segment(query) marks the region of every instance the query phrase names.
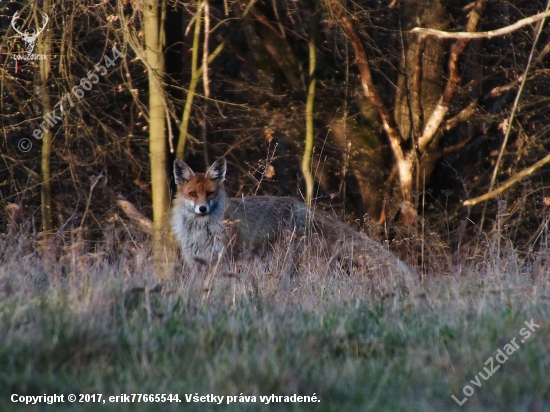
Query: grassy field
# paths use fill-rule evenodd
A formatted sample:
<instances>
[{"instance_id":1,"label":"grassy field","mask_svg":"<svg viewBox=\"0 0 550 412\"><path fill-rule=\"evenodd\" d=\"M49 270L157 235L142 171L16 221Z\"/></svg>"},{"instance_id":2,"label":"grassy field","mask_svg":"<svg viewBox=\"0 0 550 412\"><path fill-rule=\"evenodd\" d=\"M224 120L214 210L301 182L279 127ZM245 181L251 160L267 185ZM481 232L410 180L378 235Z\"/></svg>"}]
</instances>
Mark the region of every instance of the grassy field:
<instances>
[{"instance_id":1,"label":"grassy field","mask_svg":"<svg viewBox=\"0 0 550 412\"><path fill-rule=\"evenodd\" d=\"M94 254L80 253L76 244L60 258L40 257L24 240L11 242L0 266L0 411L55 411L244 410L387 411L550 411L550 354L548 317L550 313L549 250L522 262L512 251L466 260L448 273L432 273L411 285L390 277L360 273L350 277L309 261L294 277L283 276L285 261L251 261L229 272L203 271L192 276L182 272L180 261L166 268L166 280L155 279L147 251L131 245L115 253L105 244ZM178 395L180 402L150 403L110 403L109 396L135 393ZM487 376L485 362L514 338L518 347L488 380L476 378L478 371ZM28 396L63 394L65 402L49 405L42 402L32 406L9 401L13 394ZM260 396L293 396L316 396L320 402L262 404ZM101 403L68 403L68 394L102 394ZM223 395L222 404L187 402L186 395ZM520 332L532 318L538 326L522 344ZM461 407L450 396L464 400L463 388L468 384L474 392ZM252 397L246 402L239 402L240 395ZM227 395L237 396L227 405Z\"/></svg>"}]
</instances>

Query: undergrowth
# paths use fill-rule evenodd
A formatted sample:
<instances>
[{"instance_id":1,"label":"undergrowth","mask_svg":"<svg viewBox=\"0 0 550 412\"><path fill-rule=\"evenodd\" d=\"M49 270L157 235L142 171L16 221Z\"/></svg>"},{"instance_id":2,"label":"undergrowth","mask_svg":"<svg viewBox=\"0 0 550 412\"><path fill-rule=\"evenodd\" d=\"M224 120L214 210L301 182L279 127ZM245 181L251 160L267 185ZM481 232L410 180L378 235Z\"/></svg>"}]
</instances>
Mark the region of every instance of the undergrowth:
<instances>
[{"instance_id":1,"label":"undergrowth","mask_svg":"<svg viewBox=\"0 0 550 412\"><path fill-rule=\"evenodd\" d=\"M347 274L335 261L328 268L320 259L303 259L290 271L282 254L236 262L224 268L203 267L192 273L178 258L163 263L163 278L158 277L159 263L151 258L149 241L134 234L121 243L108 237L92 250L82 247L82 235L77 232L58 244L56 253L42 250L31 237L20 235L5 241L0 273L0 410L67 411L225 410L406 411L546 411L550 404L550 362L548 342L550 305L549 270L550 250L540 250L523 259L509 246L451 264L444 272L419 274L413 283L370 273ZM488 380L480 379L480 388L469 382L486 366L485 362L520 332L531 319L540 326ZM132 394L178 394L180 403L109 403L109 396ZM256 402L212 403L187 403L185 395L256 396ZM32 407L10 401L12 395L65 395L65 402L51 405L40 403ZM318 396L319 403L261 403L259 396ZM103 394L101 403L67 403L67 394ZM460 408L451 396L463 400L466 384L475 391Z\"/></svg>"}]
</instances>

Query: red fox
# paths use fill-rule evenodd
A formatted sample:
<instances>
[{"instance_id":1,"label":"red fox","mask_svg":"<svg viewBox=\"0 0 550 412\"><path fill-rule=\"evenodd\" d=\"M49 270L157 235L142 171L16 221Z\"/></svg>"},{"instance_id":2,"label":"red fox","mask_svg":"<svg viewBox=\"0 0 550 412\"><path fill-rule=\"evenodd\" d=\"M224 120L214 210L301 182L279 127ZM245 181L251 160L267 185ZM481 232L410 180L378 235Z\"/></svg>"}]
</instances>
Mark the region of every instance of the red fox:
<instances>
[{"instance_id":1,"label":"red fox","mask_svg":"<svg viewBox=\"0 0 550 412\"><path fill-rule=\"evenodd\" d=\"M368 266L386 266L393 274L412 275L409 267L381 245L364 234L355 230L324 212L314 211L299 201L289 197L257 196L242 198L226 198L223 184L226 176L226 160L222 157L216 160L206 173L194 173L192 169L180 159L174 161L174 174L177 190L171 213L171 226L186 261L192 265L197 261L215 262L235 242L239 251L263 252L281 238L281 234L290 232L299 239L309 238L322 247L328 258L350 256L355 260L359 260Z\"/></svg>"}]
</instances>

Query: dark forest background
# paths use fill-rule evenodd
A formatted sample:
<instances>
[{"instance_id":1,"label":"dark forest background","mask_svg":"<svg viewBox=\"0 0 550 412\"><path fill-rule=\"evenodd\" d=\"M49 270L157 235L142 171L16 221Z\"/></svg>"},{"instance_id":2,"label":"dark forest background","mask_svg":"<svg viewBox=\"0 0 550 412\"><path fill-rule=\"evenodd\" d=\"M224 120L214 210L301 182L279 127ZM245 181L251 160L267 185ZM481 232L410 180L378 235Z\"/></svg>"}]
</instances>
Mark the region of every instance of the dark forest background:
<instances>
[{"instance_id":1,"label":"dark forest background","mask_svg":"<svg viewBox=\"0 0 550 412\"><path fill-rule=\"evenodd\" d=\"M490 191L547 156L549 147L550 30L542 19L500 36L464 41L410 32L415 26L452 32L496 30L547 10L546 1L510 1L368 0L356 2L333 0L198 1L95 1L63 0L59 1L0 1L1 59L1 125L0 201L4 207L0 213L0 231L7 232L16 212L17 230L39 242L45 239L60 245L70 240L72 231L80 227L91 249L106 229L135 227L150 234L163 232L173 183L170 166L178 154L195 170L202 171L218 156L226 156L229 163L227 190L233 196L261 194L298 197L330 212L379 239L412 243L412 261L417 260L417 239L437 245L438 252L471 251L493 235L526 253L546 243L550 201L548 167L540 167L496 196L470 207L462 203ZM50 18L32 53L47 54L46 61L17 60L12 56L29 54L11 22L17 10L16 28L30 33L43 25L45 12ZM74 107L66 105L66 114L40 141L32 133L66 93L71 93ZM423 148L419 148L429 120L439 105L447 110ZM123 54L101 75L95 66L114 58L113 47ZM315 185L308 188L304 156ZM142 214L154 222L153 230L139 219ZM99 80L89 85L84 81L96 72ZM72 90L77 85L85 94L79 99ZM184 104L189 104L187 125ZM412 177L409 187L404 175Z\"/></svg>"}]
</instances>

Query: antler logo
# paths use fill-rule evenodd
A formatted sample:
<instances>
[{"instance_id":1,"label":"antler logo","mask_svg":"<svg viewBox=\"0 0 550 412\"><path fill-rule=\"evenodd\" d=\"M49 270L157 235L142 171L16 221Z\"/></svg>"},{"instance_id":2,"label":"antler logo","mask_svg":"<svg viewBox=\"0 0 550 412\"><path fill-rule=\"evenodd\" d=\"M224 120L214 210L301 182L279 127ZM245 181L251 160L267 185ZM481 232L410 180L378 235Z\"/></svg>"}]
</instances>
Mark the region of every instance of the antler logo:
<instances>
[{"instance_id":1,"label":"antler logo","mask_svg":"<svg viewBox=\"0 0 550 412\"><path fill-rule=\"evenodd\" d=\"M19 10L12 16L11 24L13 28L17 33L21 35L25 43L25 46L27 53L31 54L34 49L36 41L45 28L49 21L48 15L44 12L45 20L43 27L38 30L34 29L33 34L29 34L26 32L22 32L16 27L15 22L18 18Z\"/></svg>"}]
</instances>

